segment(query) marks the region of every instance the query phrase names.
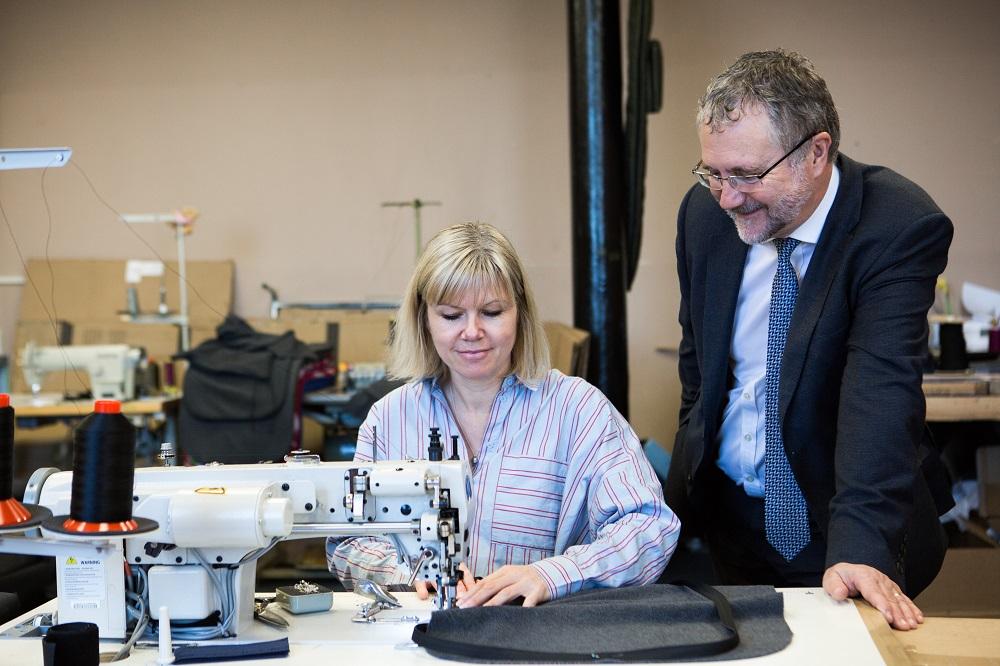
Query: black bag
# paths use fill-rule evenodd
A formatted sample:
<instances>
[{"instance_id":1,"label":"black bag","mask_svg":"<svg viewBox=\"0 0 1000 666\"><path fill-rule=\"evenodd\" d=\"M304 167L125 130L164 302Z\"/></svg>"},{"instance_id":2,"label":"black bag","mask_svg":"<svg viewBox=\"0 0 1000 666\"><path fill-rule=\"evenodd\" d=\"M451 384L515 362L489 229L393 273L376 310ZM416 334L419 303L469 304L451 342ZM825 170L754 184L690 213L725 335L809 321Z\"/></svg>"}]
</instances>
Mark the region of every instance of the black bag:
<instances>
[{"instance_id":1,"label":"black bag","mask_svg":"<svg viewBox=\"0 0 1000 666\"><path fill-rule=\"evenodd\" d=\"M544 663L659 662L675 660L735 659L766 655L786 647L792 636L783 616L783 598L770 586L736 586L715 588L700 584L683 585L661 585L585 591L532 608L509 606L457 609L434 612L429 623L417 625L411 639L434 656L456 660L493 663Z\"/></svg>"},{"instance_id":2,"label":"black bag","mask_svg":"<svg viewBox=\"0 0 1000 666\"><path fill-rule=\"evenodd\" d=\"M217 337L177 357L189 360L189 366L184 377L179 426L180 449L196 462L253 463L264 461L280 461L291 447L293 436L293 419L296 408L295 387L302 364L316 359L314 352L289 331L282 335L258 333L240 318L230 315L217 329Z\"/></svg>"}]
</instances>

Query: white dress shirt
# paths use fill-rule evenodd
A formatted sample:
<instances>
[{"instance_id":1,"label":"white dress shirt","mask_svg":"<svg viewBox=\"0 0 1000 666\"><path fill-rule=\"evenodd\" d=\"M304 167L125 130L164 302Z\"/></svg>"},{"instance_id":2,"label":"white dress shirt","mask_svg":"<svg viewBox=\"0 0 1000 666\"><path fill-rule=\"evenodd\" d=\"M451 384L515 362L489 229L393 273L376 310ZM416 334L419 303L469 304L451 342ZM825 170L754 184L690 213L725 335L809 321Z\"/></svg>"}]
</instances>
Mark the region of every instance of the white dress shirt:
<instances>
[{"instance_id":1,"label":"white dress shirt","mask_svg":"<svg viewBox=\"0 0 1000 666\"><path fill-rule=\"evenodd\" d=\"M764 484L766 356L771 289L777 266L777 252L772 239L751 247L747 255L736 308L730 351L730 369L734 377L733 388L729 391L717 442L719 446L718 467L750 496L764 497ZM801 242L791 253L790 261L801 285L839 187L839 170L834 166L826 192L813 214L789 236Z\"/></svg>"}]
</instances>

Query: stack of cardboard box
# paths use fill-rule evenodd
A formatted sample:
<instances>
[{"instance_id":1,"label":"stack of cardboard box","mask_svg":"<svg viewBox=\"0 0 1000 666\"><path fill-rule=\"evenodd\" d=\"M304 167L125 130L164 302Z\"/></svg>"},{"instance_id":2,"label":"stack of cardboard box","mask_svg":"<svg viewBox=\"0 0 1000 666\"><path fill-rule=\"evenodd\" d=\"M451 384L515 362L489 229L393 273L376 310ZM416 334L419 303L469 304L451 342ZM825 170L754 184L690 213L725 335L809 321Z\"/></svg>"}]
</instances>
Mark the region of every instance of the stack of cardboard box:
<instances>
[{"instance_id":1,"label":"stack of cardboard box","mask_svg":"<svg viewBox=\"0 0 1000 666\"><path fill-rule=\"evenodd\" d=\"M27 267L28 283L23 287L12 358L11 387L14 394L30 391L17 364L18 353L29 341L39 346L61 344L125 344L144 348L148 358L157 363L165 362L180 349L180 328L170 323L135 323L123 320L126 304L125 260L101 260L31 259ZM189 318L193 330L213 330L231 309L233 298L234 265L232 261L187 261ZM43 392L78 394L89 389L89 379L80 373L50 373L43 385ZM140 312L151 315L157 311L161 280L146 277L137 287ZM163 283L166 288L166 304L171 314L179 311L179 289L175 263L167 262Z\"/></svg>"},{"instance_id":2,"label":"stack of cardboard box","mask_svg":"<svg viewBox=\"0 0 1000 666\"><path fill-rule=\"evenodd\" d=\"M963 546L949 548L941 571L933 583L917 600L918 605L929 615L964 617L987 617L1000 618L1000 544L996 541L1000 530L1000 446L982 446L976 451L979 498L978 516L992 532L987 532L979 522L973 522L966 534L968 538Z\"/></svg>"}]
</instances>

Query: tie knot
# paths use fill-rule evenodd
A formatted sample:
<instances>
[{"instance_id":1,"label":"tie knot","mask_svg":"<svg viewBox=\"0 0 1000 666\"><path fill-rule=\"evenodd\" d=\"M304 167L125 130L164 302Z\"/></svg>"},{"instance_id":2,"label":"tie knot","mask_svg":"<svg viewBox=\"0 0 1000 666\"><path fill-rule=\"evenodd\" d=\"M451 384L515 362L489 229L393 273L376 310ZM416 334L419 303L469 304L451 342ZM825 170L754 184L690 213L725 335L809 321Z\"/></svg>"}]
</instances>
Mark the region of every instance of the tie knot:
<instances>
[{"instance_id":1,"label":"tie knot","mask_svg":"<svg viewBox=\"0 0 1000 666\"><path fill-rule=\"evenodd\" d=\"M777 250L779 261L788 261L791 254L800 242L798 239L790 238L777 238L773 240L775 246Z\"/></svg>"}]
</instances>

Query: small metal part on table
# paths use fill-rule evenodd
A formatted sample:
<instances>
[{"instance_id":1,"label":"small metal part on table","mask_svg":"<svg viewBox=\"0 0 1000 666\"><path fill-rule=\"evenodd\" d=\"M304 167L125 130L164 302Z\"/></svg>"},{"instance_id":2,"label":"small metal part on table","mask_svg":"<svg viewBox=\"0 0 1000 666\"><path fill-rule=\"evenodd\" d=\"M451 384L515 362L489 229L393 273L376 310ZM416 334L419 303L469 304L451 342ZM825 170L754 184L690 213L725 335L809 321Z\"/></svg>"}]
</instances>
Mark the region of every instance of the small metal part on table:
<instances>
[{"instance_id":1,"label":"small metal part on table","mask_svg":"<svg viewBox=\"0 0 1000 666\"><path fill-rule=\"evenodd\" d=\"M356 615L352 617L352 622L359 623L375 623L375 615L384 610L401 608L401 604L395 596L388 592L380 585L370 580L363 579L356 582L354 592L372 600L370 603L363 604ZM386 619L385 621L397 621Z\"/></svg>"},{"instance_id":2,"label":"small metal part on table","mask_svg":"<svg viewBox=\"0 0 1000 666\"><path fill-rule=\"evenodd\" d=\"M277 603L293 614L298 614L327 611L332 607L332 589L302 580L291 586L285 586L277 588L275 598Z\"/></svg>"},{"instance_id":3,"label":"small metal part on table","mask_svg":"<svg viewBox=\"0 0 1000 666\"><path fill-rule=\"evenodd\" d=\"M280 629L287 629L289 625L288 621L274 610L267 608L276 600L273 598L265 598L255 602L254 609L254 618L261 622Z\"/></svg>"}]
</instances>

